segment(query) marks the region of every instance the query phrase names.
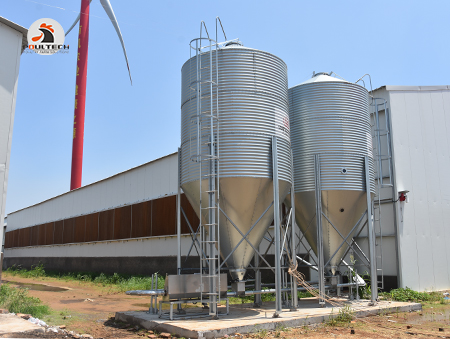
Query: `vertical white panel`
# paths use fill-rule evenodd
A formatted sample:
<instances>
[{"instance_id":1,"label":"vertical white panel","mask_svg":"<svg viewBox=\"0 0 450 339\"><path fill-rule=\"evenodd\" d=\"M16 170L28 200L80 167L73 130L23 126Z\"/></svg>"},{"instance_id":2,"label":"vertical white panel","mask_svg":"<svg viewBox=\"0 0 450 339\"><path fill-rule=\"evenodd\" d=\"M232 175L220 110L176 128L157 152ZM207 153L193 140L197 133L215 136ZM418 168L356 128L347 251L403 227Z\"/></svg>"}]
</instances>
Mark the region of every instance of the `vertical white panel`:
<instances>
[{"instance_id":1,"label":"vertical white panel","mask_svg":"<svg viewBox=\"0 0 450 339\"><path fill-rule=\"evenodd\" d=\"M19 71L21 50L22 34L0 22L0 45L2 49L0 53L0 251L3 244L3 235L7 188L9 164L13 129L18 77Z\"/></svg>"},{"instance_id":2,"label":"vertical white panel","mask_svg":"<svg viewBox=\"0 0 450 339\"><path fill-rule=\"evenodd\" d=\"M151 196L156 197L161 196L162 191L161 187L163 186L163 182L167 180L167 178L163 178L161 177L162 169L162 162L158 162L153 165L152 170L150 174L150 176L152 183L152 191ZM157 179L160 178L160 180Z\"/></svg>"},{"instance_id":3,"label":"vertical white panel","mask_svg":"<svg viewBox=\"0 0 450 339\"><path fill-rule=\"evenodd\" d=\"M137 193L136 194L135 201L140 201L145 199L145 179L146 167L139 167L139 168L135 170L136 174L135 181L131 184L134 185L133 191Z\"/></svg>"},{"instance_id":4,"label":"vertical white panel","mask_svg":"<svg viewBox=\"0 0 450 339\"><path fill-rule=\"evenodd\" d=\"M134 198L136 194L136 191L133 192L131 191L132 187L131 183L132 181L136 181L136 171L134 170L130 170L132 171L129 171L128 175L123 175L124 181L124 190L122 198L122 204L129 204Z\"/></svg>"},{"instance_id":5,"label":"vertical white panel","mask_svg":"<svg viewBox=\"0 0 450 339\"><path fill-rule=\"evenodd\" d=\"M411 156L411 149L409 134L409 125L408 121L409 115L409 108L415 109L413 104L407 102L405 93L390 93L390 100L392 126L393 146L395 155L396 179L398 191L405 190L412 191L412 181L411 164L410 160ZM418 248L415 240L416 236L415 226L411 213L406 213L407 209L414 211L415 207L415 203L411 193L410 203L406 205L402 202L403 207L399 208L399 229L401 260L401 268L403 281L403 285L416 289L420 289L420 285L418 281ZM408 222L407 218L412 219Z\"/></svg>"},{"instance_id":6,"label":"vertical white panel","mask_svg":"<svg viewBox=\"0 0 450 339\"><path fill-rule=\"evenodd\" d=\"M450 170L449 149L450 151L449 134L450 120L446 111L450 109L450 100L446 102L446 98L450 98L449 91L435 88L427 90L423 87L421 91L399 91L391 92L391 106L393 127L396 175L398 190L409 190L409 203L400 203L399 218L399 239L401 255L401 268L403 280L403 286L407 286L421 290L427 290L448 288L450 283L450 257L448 229L448 222L450 215L450 201L449 196L450 182L448 174Z\"/></svg>"}]
</instances>

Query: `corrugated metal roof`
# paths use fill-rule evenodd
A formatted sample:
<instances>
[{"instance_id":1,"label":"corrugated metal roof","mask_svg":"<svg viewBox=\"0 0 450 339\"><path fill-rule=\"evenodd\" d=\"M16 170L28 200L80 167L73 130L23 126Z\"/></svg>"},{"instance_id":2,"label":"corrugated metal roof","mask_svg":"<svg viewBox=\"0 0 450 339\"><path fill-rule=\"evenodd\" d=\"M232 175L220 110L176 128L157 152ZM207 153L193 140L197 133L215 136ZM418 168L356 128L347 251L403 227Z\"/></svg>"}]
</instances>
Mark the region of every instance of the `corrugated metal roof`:
<instances>
[{"instance_id":1,"label":"corrugated metal roof","mask_svg":"<svg viewBox=\"0 0 450 339\"><path fill-rule=\"evenodd\" d=\"M23 208L12 212L7 214L9 215L8 216L35 206L37 206L44 203L71 193L77 191L79 191L102 182L124 174L128 172L132 171L145 166L152 163L174 155L178 153L176 152L169 154L159 158L153 160L138 166L129 169L111 176L92 183L81 187L75 190L69 191L56 196L45 200L40 202Z\"/></svg>"},{"instance_id":2,"label":"corrugated metal roof","mask_svg":"<svg viewBox=\"0 0 450 339\"><path fill-rule=\"evenodd\" d=\"M23 34L22 43L22 52L28 45L27 37L28 31L27 29L5 18L0 16L0 23L2 23L18 31Z\"/></svg>"},{"instance_id":3,"label":"corrugated metal roof","mask_svg":"<svg viewBox=\"0 0 450 339\"><path fill-rule=\"evenodd\" d=\"M380 87L373 90L373 92L384 89L388 91L435 91L450 90L450 85L432 86L399 86L385 85Z\"/></svg>"}]
</instances>

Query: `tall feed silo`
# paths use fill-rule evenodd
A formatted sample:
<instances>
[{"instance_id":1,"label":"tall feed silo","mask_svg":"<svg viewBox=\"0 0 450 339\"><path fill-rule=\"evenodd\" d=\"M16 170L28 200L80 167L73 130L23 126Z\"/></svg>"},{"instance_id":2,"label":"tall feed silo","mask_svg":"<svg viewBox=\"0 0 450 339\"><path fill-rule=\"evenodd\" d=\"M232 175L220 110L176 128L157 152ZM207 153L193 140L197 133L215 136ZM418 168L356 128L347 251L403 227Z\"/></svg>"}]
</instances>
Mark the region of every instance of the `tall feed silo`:
<instances>
[{"instance_id":1,"label":"tall feed silo","mask_svg":"<svg viewBox=\"0 0 450 339\"><path fill-rule=\"evenodd\" d=\"M324 262L329 264L325 269L334 275L341 258L348 247L346 243L339 248L343 241L342 236L347 237L354 226L367 209L365 157L369 156L370 193L375 195L374 168L369 110L369 92L362 86L332 77L325 73L318 73L307 81L289 89L291 140L293 152L293 161L296 221L314 252L317 254L317 241L315 189L315 155L319 153L322 206L323 213L322 224ZM349 242L353 235L348 238Z\"/></svg>"},{"instance_id":2,"label":"tall feed silo","mask_svg":"<svg viewBox=\"0 0 450 339\"><path fill-rule=\"evenodd\" d=\"M287 85L287 66L281 59L269 53L245 47L240 44L232 43L217 50L217 64L215 51L190 58L182 67L181 131L181 187L196 212L200 215L200 194L205 202L209 195L200 192L200 163L195 161L197 150L197 106L201 104L207 111L213 99L217 101L219 120L218 129L219 141L219 179L220 183L219 202L221 208L243 234L247 233L253 224L259 221L247 237L254 246L258 246L273 219L274 214L273 205L262 218L258 219L273 201L272 156L271 146L272 136L277 136L278 154L279 195L281 203L291 187L290 145ZM241 241L239 246L226 261L233 279L242 280L247 267L254 255L254 250L241 235L224 215L220 212L219 225L220 250L223 261ZM197 76L208 78L211 60L213 77L218 76L218 87L211 92L211 87L207 84L201 85L201 93L193 89ZM206 121L200 137L202 147L208 147L210 137L208 124ZM201 213L204 225L209 222L206 211ZM208 173L207 162L201 166L202 173ZM202 180L202 187L208 187L208 180ZM199 68L201 75L197 74Z\"/></svg>"}]
</instances>

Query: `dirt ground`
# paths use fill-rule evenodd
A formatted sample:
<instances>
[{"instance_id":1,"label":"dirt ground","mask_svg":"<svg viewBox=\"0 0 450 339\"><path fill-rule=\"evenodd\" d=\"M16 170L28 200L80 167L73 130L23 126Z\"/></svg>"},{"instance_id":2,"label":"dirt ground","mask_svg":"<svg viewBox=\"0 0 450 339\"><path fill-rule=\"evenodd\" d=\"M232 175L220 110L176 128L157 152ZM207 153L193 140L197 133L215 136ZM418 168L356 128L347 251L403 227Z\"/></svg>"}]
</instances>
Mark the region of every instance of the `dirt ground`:
<instances>
[{"instance_id":1,"label":"dirt ground","mask_svg":"<svg viewBox=\"0 0 450 339\"><path fill-rule=\"evenodd\" d=\"M53 309L52 314L41 319L50 325L65 325L66 329L80 335L89 335L95 338L127 338L158 337L159 333L151 333L143 329L137 329L127 324L114 321L115 311L132 311L147 310L149 306L148 298L136 296L128 296L123 293L119 293L107 288L88 283L69 281L62 281L51 278L38 278L34 279L14 277L4 274L2 280L20 283L35 283L67 289L62 291L34 290L29 290L29 294L39 298ZM281 328L275 331L269 332L262 331L250 334L235 334L237 338L342 338L412 338L450 338L450 304L433 303L435 304L425 304L422 311L407 313L396 313L370 317L354 320L350 323L338 325L325 324L295 328ZM35 336L29 335L30 338L67 338L67 334L48 334ZM8 335L9 338L24 338L23 333L18 336Z\"/></svg>"}]
</instances>

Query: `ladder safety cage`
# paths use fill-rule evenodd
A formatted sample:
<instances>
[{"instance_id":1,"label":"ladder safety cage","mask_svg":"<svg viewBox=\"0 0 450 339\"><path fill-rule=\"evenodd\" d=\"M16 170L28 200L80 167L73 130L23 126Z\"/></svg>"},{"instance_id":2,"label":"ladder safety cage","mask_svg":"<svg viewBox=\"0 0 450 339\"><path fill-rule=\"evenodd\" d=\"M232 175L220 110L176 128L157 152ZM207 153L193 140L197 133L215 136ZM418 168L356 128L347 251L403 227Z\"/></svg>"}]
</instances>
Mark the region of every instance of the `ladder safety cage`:
<instances>
[{"instance_id":1,"label":"ladder safety cage","mask_svg":"<svg viewBox=\"0 0 450 339\"><path fill-rule=\"evenodd\" d=\"M392 161L389 124L389 112L387 106L387 102L385 99L372 97L371 108L371 117L372 141L375 164L376 176L376 183L377 189L373 204L374 226L376 242L376 256L377 276L381 277L377 282L379 288L384 289L384 284L382 246L383 235L382 232L382 216L381 207L383 202L382 193L383 188L393 188L392 169ZM384 120L379 116L384 115ZM384 126L381 125L383 121Z\"/></svg>"},{"instance_id":2,"label":"ladder safety cage","mask_svg":"<svg viewBox=\"0 0 450 339\"><path fill-rule=\"evenodd\" d=\"M219 169L219 109L218 98L219 94L218 83L218 42L210 38L204 22L202 20L200 28L200 37L192 40L190 44L190 62L195 64L190 66L195 68L194 72L190 71L191 77L195 74L195 79L190 79L189 87L195 92L196 100L196 110L190 120L197 125L195 138L196 142L195 154L191 156L191 161L198 162L199 174L199 195L200 203L199 246L203 255L200 255L200 272L201 290L200 297L201 303L209 303L209 315L217 318L220 301L220 264L219 199ZM204 26L207 37L201 35ZM205 286L209 286L209 290L205 291Z\"/></svg>"}]
</instances>

